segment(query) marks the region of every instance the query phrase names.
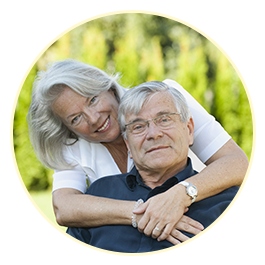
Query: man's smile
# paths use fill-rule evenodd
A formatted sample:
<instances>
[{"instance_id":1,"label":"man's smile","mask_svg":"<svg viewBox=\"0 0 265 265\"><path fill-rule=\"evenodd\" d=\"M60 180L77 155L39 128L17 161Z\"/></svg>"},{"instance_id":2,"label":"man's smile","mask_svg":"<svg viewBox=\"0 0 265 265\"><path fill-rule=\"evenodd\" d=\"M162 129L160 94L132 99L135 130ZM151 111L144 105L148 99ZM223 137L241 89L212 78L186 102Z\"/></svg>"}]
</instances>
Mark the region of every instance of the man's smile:
<instances>
[{"instance_id":1,"label":"man's smile","mask_svg":"<svg viewBox=\"0 0 265 265\"><path fill-rule=\"evenodd\" d=\"M169 148L169 146L163 145L158 145L160 146L156 146L151 148L146 151L146 153L150 153L163 150Z\"/></svg>"}]
</instances>

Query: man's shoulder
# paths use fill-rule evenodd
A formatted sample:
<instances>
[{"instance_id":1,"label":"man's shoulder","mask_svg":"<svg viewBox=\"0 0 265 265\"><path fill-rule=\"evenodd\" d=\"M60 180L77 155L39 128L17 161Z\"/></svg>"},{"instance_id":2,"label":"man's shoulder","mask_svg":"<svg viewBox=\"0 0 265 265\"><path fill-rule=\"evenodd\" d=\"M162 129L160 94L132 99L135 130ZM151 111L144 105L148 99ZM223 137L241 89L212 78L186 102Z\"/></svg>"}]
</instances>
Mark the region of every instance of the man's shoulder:
<instances>
[{"instance_id":1,"label":"man's shoulder","mask_svg":"<svg viewBox=\"0 0 265 265\"><path fill-rule=\"evenodd\" d=\"M217 197L218 196L222 196L228 200L232 200L235 196L239 190L239 187L237 186L234 186L230 187L226 189L218 194L214 195Z\"/></svg>"},{"instance_id":2,"label":"man's shoulder","mask_svg":"<svg viewBox=\"0 0 265 265\"><path fill-rule=\"evenodd\" d=\"M118 185L125 184L128 173L124 173L126 174L109 175L109 176L102 177L98 179L89 186L86 193L89 194L99 191L106 190L114 188Z\"/></svg>"},{"instance_id":3,"label":"man's shoulder","mask_svg":"<svg viewBox=\"0 0 265 265\"><path fill-rule=\"evenodd\" d=\"M113 183L117 182L124 181L126 177L129 174L127 173L123 174L121 174L111 175L103 177L102 177L98 179L94 182L93 182L91 186L94 185L101 185L107 183L111 183L109 182Z\"/></svg>"}]
</instances>

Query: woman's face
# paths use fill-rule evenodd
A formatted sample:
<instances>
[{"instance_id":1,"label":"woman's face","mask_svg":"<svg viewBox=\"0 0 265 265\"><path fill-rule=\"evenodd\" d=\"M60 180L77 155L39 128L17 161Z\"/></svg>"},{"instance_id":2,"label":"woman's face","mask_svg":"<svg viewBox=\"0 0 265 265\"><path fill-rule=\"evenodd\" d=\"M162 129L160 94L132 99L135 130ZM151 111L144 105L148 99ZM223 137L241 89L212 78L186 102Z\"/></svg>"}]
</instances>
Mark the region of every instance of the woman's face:
<instances>
[{"instance_id":1,"label":"woman's face","mask_svg":"<svg viewBox=\"0 0 265 265\"><path fill-rule=\"evenodd\" d=\"M66 126L79 137L92 142L113 142L120 134L120 129L118 121L118 102L113 92L113 91L102 92L97 96L87 98L80 95L68 87L66 87L57 100L53 104L52 108L55 114L58 115Z\"/></svg>"}]
</instances>

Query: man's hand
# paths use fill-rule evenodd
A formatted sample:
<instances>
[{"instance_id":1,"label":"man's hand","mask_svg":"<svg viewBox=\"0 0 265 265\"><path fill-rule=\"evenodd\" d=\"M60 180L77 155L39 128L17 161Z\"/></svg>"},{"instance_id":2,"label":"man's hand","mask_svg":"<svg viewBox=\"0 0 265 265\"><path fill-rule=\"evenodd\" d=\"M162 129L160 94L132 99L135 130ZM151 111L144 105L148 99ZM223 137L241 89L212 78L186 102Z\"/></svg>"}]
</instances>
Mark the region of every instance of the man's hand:
<instances>
[{"instance_id":1,"label":"man's hand","mask_svg":"<svg viewBox=\"0 0 265 265\"><path fill-rule=\"evenodd\" d=\"M171 232L171 234L165 239L167 240L173 244L176 245L189 239L191 239L179 231L180 230L196 235L201 232L204 228L200 223L194 220L187 216L183 215L179 222L178 222L176 226ZM158 241L160 241L160 238L158 238Z\"/></svg>"}]
</instances>

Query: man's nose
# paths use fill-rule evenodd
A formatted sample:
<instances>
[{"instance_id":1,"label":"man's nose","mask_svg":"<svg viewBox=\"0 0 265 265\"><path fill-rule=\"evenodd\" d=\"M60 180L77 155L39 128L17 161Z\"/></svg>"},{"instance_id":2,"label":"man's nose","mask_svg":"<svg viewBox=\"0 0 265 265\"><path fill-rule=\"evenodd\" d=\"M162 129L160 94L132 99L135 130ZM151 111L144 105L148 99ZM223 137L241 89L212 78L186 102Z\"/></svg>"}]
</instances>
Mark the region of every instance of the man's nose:
<instances>
[{"instance_id":1,"label":"man's nose","mask_svg":"<svg viewBox=\"0 0 265 265\"><path fill-rule=\"evenodd\" d=\"M147 127L147 132L146 136L147 140L154 139L156 139L163 136L163 132L162 131L154 122L155 121L150 121Z\"/></svg>"}]
</instances>

